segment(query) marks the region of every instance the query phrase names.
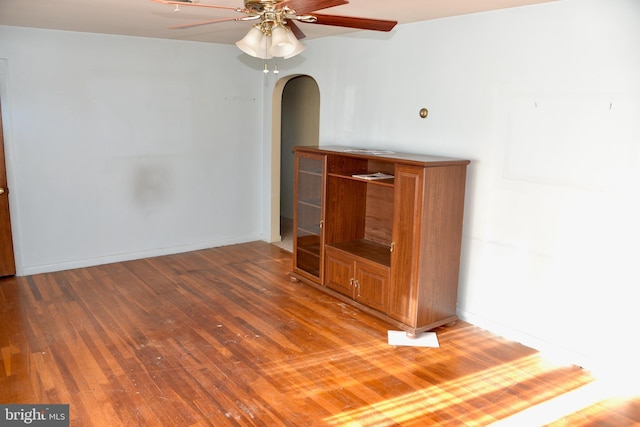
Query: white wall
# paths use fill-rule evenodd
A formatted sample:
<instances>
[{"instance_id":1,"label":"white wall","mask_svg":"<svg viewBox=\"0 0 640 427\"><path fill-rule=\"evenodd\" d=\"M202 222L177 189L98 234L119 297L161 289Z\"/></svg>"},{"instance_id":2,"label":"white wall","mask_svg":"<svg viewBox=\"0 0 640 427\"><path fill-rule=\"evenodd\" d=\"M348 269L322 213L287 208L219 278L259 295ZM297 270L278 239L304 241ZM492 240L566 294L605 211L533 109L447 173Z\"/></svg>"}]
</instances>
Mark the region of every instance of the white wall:
<instances>
[{"instance_id":1,"label":"white wall","mask_svg":"<svg viewBox=\"0 0 640 427\"><path fill-rule=\"evenodd\" d=\"M198 43L4 27L0 26L0 79L13 230L19 275L34 273L261 239L263 235L262 176L263 141L262 128L263 76L240 61L236 47Z\"/></svg>"},{"instance_id":2,"label":"white wall","mask_svg":"<svg viewBox=\"0 0 640 427\"><path fill-rule=\"evenodd\" d=\"M639 323L637 266L640 240L640 142L640 3L636 0L565 0L557 2L399 26L391 35L366 33L307 42L307 50L288 72L309 74L318 81L321 95L321 144L346 144L470 158L465 219L459 313L466 320L536 347L565 351L574 361L595 366L638 356L632 337ZM421 106L430 110L427 120L418 117Z\"/></svg>"}]
</instances>

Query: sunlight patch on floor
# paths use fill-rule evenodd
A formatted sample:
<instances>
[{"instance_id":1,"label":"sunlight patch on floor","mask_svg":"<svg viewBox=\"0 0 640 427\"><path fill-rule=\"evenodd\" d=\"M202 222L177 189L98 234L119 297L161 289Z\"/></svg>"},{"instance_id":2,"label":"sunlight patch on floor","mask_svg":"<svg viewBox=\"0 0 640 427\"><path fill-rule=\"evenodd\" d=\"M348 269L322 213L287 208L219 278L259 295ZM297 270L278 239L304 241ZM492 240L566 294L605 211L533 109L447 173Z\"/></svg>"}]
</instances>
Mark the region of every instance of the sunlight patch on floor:
<instances>
[{"instance_id":1,"label":"sunlight patch on floor","mask_svg":"<svg viewBox=\"0 0 640 427\"><path fill-rule=\"evenodd\" d=\"M466 426L485 426L500 419L525 411L528 407L554 399L561 391L544 387L539 381L539 377L565 367L556 367L541 359L539 355L532 355L524 358L451 381L361 408L344 412L325 419L325 423L330 426L365 425L387 426L420 421L431 422L447 421L450 411L456 420L465 422ZM540 387L536 402L518 400L516 392L510 391L517 386ZM585 381L584 377L580 382L576 382L575 387L583 385Z\"/></svg>"},{"instance_id":2,"label":"sunlight patch on floor","mask_svg":"<svg viewBox=\"0 0 640 427\"><path fill-rule=\"evenodd\" d=\"M547 425L563 420L575 413L580 412L606 401L625 401L640 397L635 381L630 387L628 382L614 382L603 380L596 380L593 382L549 400L531 407L497 422L492 424L491 427L519 427Z\"/></svg>"}]
</instances>

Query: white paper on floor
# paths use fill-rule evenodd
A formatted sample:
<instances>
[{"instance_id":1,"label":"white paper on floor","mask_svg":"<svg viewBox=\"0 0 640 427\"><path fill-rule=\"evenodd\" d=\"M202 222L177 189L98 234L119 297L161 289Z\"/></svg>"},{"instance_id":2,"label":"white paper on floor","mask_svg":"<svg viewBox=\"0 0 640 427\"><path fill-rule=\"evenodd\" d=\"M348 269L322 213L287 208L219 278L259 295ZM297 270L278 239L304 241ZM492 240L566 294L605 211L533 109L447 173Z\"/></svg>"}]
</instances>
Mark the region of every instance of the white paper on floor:
<instances>
[{"instance_id":1,"label":"white paper on floor","mask_svg":"<svg viewBox=\"0 0 640 427\"><path fill-rule=\"evenodd\" d=\"M396 331L388 330L388 344L395 346L405 346L428 347L440 347L436 332L426 332L420 333L414 338L408 338L405 331Z\"/></svg>"}]
</instances>

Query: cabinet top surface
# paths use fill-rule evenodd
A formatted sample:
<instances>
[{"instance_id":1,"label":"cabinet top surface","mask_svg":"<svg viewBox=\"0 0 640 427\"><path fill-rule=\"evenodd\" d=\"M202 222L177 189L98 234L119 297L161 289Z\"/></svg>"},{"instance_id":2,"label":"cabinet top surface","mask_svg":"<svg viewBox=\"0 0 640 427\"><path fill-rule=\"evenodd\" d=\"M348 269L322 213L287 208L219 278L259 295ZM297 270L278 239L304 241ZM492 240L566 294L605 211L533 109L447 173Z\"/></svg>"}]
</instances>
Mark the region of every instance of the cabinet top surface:
<instances>
[{"instance_id":1,"label":"cabinet top surface","mask_svg":"<svg viewBox=\"0 0 640 427\"><path fill-rule=\"evenodd\" d=\"M414 164L440 166L456 164L470 164L469 160L419 154L409 153L403 153L387 150L360 148L341 146L323 146L317 147L299 146L294 149L299 152L304 152L324 154L339 154L339 155L359 158L385 160L395 162Z\"/></svg>"}]
</instances>

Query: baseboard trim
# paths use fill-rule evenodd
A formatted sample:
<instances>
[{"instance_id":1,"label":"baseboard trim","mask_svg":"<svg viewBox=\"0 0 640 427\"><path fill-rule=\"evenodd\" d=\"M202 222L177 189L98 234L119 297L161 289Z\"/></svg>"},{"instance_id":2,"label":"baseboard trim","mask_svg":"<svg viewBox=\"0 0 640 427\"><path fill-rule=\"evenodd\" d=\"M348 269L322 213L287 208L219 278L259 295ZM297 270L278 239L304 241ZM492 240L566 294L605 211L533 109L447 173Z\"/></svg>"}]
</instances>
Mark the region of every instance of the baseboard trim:
<instances>
[{"instance_id":1,"label":"baseboard trim","mask_svg":"<svg viewBox=\"0 0 640 427\"><path fill-rule=\"evenodd\" d=\"M192 244L134 252L125 253L106 256L67 261L65 262L22 267L17 269L17 276L24 276L81 268L96 266L118 262L122 262L181 253L250 242L263 239L263 235L255 235L229 239L223 239L196 243Z\"/></svg>"}]
</instances>

